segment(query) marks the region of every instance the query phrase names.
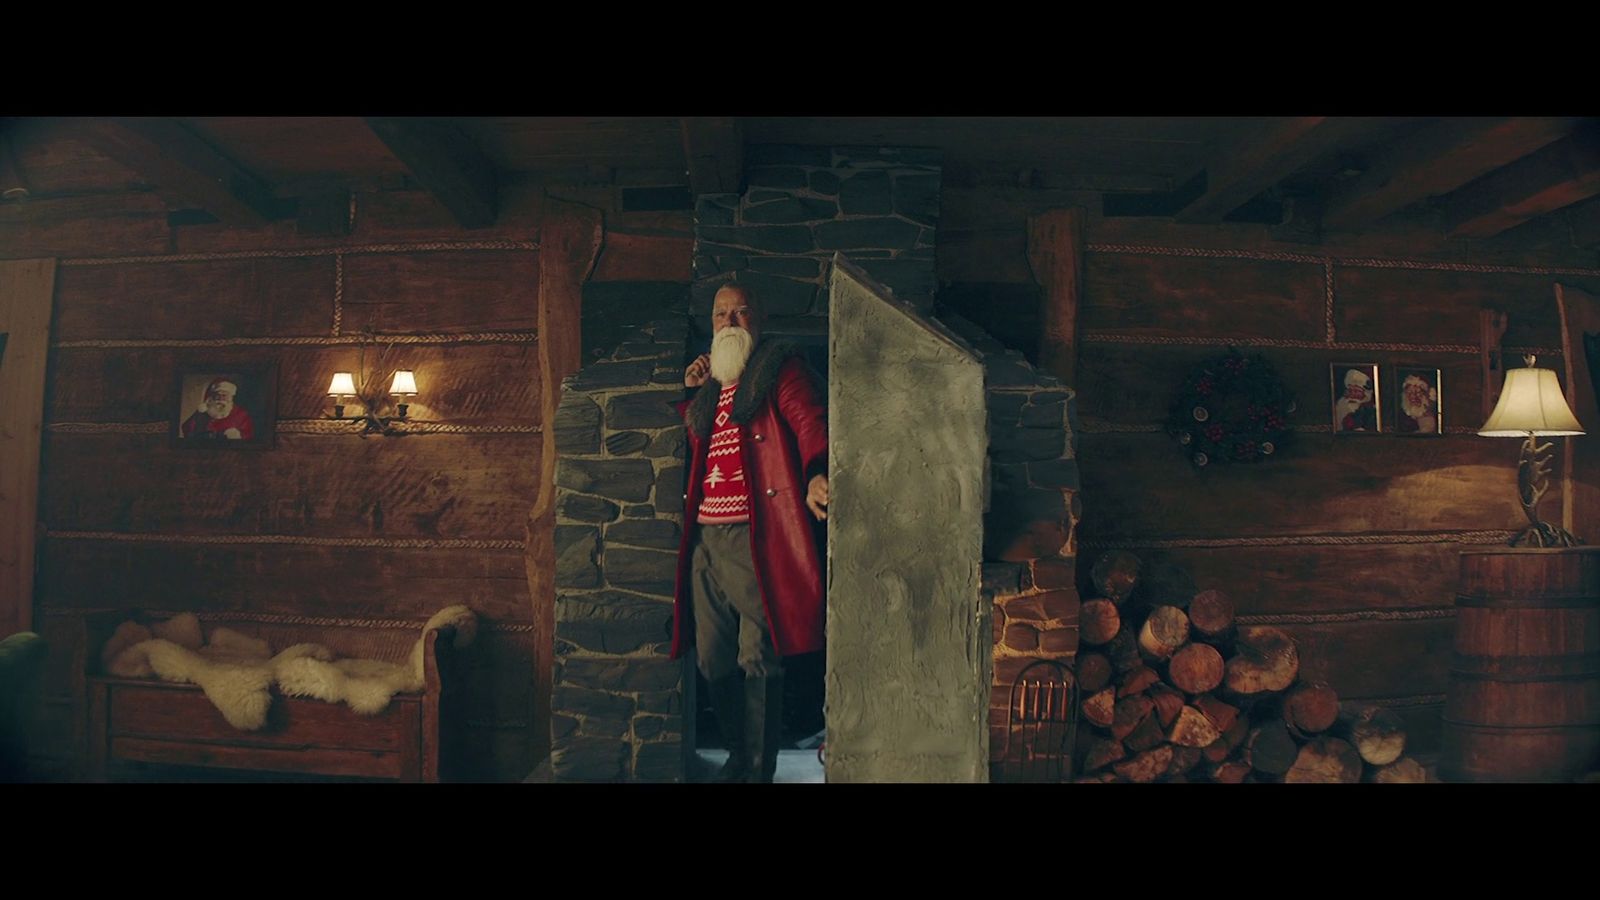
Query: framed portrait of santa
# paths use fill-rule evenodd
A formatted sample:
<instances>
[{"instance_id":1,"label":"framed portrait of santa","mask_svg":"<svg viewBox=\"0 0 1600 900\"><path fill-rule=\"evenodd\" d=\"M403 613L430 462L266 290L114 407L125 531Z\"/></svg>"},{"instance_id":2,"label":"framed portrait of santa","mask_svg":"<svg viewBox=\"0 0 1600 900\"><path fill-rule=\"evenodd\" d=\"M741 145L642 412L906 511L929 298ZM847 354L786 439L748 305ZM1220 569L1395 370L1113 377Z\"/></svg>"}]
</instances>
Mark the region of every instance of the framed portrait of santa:
<instances>
[{"instance_id":1,"label":"framed portrait of santa","mask_svg":"<svg viewBox=\"0 0 1600 900\"><path fill-rule=\"evenodd\" d=\"M1396 433L1402 435L1425 436L1438 436L1443 434L1444 426L1442 419L1442 372L1436 368L1396 366L1394 376Z\"/></svg>"},{"instance_id":2,"label":"framed portrait of santa","mask_svg":"<svg viewBox=\"0 0 1600 900\"><path fill-rule=\"evenodd\" d=\"M1332 422L1335 435L1374 434L1382 432L1381 398L1379 387L1379 366L1375 363L1333 363L1330 368L1332 387Z\"/></svg>"},{"instance_id":3,"label":"framed portrait of santa","mask_svg":"<svg viewBox=\"0 0 1600 900\"><path fill-rule=\"evenodd\" d=\"M173 416L171 422L171 440L175 447L191 449L265 449L273 446L275 439L277 379L277 367L275 363L222 364L182 366L177 373Z\"/></svg>"}]
</instances>

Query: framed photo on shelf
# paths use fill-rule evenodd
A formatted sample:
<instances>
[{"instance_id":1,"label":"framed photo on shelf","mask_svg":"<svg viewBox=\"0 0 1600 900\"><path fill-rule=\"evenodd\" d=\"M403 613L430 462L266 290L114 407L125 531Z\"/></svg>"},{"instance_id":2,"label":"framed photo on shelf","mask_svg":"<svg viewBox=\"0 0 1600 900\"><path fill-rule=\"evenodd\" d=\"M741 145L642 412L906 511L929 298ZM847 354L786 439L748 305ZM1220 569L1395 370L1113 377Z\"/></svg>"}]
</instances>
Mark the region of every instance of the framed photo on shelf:
<instances>
[{"instance_id":1,"label":"framed photo on shelf","mask_svg":"<svg viewBox=\"0 0 1600 900\"><path fill-rule=\"evenodd\" d=\"M1379 365L1375 363L1333 363L1330 367L1333 432L1337 434L1374 434L1382 431L1382 422L1379 380Z\"/></svg>"},{"instance_id":2,"label":"framed photo on shelf","mask_svg":"<svg viewBox=\"0 0 1600 900\"><path fill-rule=\"evenodd\" d=\"M1401 435L1424 436L1442 435L1444 427L1442 416L1442 372L1436 368L1395 366L1394 376L1396 433Z\"/></svg>"},{"instance_id":3,"label":"framed photo on shelf","mask_svg":"<svg viewBox=\"0 0 1600 900\"><path fill-rule=\"evenodd\" d=\"M277 379L276 363L223 363L213 365L182 366L178 369L171 425L171 440L174 446L189 449L265 449L273 446L275 439Z\"/></svg>"}]
</instances>

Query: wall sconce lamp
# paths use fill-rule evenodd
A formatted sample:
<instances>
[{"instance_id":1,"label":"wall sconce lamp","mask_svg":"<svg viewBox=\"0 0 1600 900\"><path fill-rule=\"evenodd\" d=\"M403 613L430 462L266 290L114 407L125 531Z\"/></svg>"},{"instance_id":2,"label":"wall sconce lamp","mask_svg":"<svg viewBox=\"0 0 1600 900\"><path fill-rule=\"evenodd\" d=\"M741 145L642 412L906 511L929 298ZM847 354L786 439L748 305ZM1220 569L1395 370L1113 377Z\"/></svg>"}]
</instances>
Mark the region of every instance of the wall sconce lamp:
<instances>
[{"instance_id":1,"label":"wall sconce lamp","mask_svg":"<svg viewBox=\"0 0 1600 900\"><path fill-rule=\"evenodd\" d=\"M334 403L332 419L363 423L361 434L381 434L389 436L401 436L407 432L394 427L393 423L407 418L410 399L418 393L413 370L400 369L395 372L387 393L395 398L395 414L388 417L376 414L383 395L364 390L365 384L358 386L351 372L334 372L327 393ZM363 414L345 416L346 401L357 399L363 403Z\"/></svg>"},{"instance_id":2,"label":"wall sconce lamp","mask_svg":"<svg viewBox=\"0 0 1600 900\"><path fill-rule=\"evenodd\" d=\"M1518 469L1519 500L1531 524L1511 539L1511 546L1566 547L1578 545L1582 542L1560 527L1539 520L1536 507L1548 488L1552 442L1538 444L1537 437L1584 435L1584 431L1562 394L1555 372L1551 369L1535 368L1536 357L1526 355L1526 368L1507 370L1504 385L1497 404L1478 434L1487 437L1524 437Z\"/></svg>"}]
</instances>

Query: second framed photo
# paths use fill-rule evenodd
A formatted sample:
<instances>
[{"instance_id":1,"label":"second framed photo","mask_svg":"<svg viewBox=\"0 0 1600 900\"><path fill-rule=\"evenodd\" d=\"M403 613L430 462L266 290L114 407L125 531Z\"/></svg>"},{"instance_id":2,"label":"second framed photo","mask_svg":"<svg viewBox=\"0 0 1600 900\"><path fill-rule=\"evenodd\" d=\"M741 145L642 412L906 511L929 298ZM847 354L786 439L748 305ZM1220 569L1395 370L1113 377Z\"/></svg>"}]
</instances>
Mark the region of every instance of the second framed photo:
<instances>
[{"instance_id":1,"label":"second framed photo","mask_svg":"<svg viewBox=\"0 0 1600 900\"><path fill-rule=\"evenodd\" d=\"M1379 367L1377 363L1333 363L1330 368L1332 387L1332 421L1334 434L1369 434L1382 432L1379 383Z\"/></svg>"},{"instance_id":2,"label":"second framed photo","mask_svg":"<svg viewBox=\"0 0 1600 900\"><path fill-rule=\"evenodd\" d=\"M1395 366L1395 385L1396 433L1404 435L1438 435L1443 434L1441 370L1433 368Z\"/></svg>"}]
</instances>

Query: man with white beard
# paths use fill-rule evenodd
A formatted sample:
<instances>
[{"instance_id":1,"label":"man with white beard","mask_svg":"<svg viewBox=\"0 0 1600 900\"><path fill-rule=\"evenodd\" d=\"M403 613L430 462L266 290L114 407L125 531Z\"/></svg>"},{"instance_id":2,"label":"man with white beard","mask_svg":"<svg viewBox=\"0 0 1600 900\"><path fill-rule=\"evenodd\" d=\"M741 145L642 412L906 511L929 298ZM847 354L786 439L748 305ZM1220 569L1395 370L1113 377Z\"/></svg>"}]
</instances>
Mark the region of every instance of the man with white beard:
<instances>
[{"instance_id":1,"label":"man with white beard","mask_svg":"<svg viewBox=\"0 0 1600 900\"><path fill-rule=\"evenodd\" d=\"M1407 374L1403 380L1400 399L1400 404L1404 417L1398 421L1400 432L1433 433L1438 432L1438 393L1426 379L1416 374Z\"/></svg>"},{"instance_id":2,"label":"man with white beard","mask_svg":"<svg viewBox=\"0 0 1600 900\"><path fill-rule=\"evenodd\" d=\"M235 383L224 378L218 378L207 384L201 407L182 424L181 433L183 438L202 438L253 441L253 423L250 415L244 407L235 403L238 388Z\"/></svg>"},{"instance_id":3,"label":"man with white beard","mask_svg":"<svg viewBox=\"0 0 1600 900\"><path fill-rule=\"evenodd\" d=\"M693 642L730 755L718 778L725 781L772 781L782 734L783 658L822 650L824 614L820 523L826 519L828 496L826 416L818 382L795 344L762 339L763 314L745 287L729 283L714 298L712 349L687 366L684 386L701 390L679 407L689 429L690 461L675 599L673 657L680 657Z\"/></svg>"},{"instance_id":4,"label":"man with white beard","mask_svg":"<svg viewBox=\"0 0 1600 900\"><path fill-rule=\"evenodd\" d=\"M1344 392L1335 405L1335 418L1340 431L1378 431L1378 425L1372 377L1361 370L1352 368L1347 371L1343 379Z\"/></svg>"}]
</instances>

